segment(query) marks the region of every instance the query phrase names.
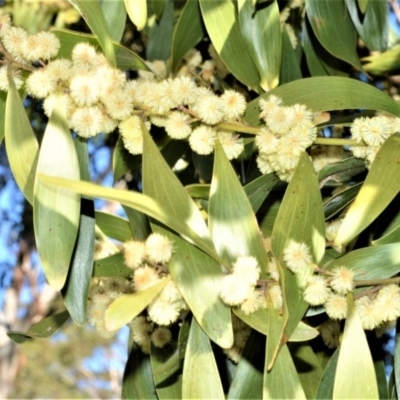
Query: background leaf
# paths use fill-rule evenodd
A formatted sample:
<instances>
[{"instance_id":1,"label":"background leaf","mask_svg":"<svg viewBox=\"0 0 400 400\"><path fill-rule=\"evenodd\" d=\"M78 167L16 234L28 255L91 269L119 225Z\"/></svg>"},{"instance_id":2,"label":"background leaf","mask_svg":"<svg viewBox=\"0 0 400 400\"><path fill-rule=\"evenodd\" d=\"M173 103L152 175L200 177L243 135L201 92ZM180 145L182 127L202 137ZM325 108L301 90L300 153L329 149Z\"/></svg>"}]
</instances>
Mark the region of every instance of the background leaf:
<instances>
[{"instance_id":1,"label":"background leaf","mask_svg":"<svg viewBox=\"0 0 400 400\"><path fill-rule=\"evenodd\" d=\"M130 226L129 221L121 217L104 212L96 210L95 215L96 223L105 235L109 237L117 240L123 242L133 239L132 232Z\"/></svg>"},{"instance_id":2,"label":"background leaf","mask_svg":"<svg viewBox=\"0 0 400 400\"><path fill-rule=\"evenodd\" d=\"M127 14L124 5L122 1L108 0L103 0L101 3L101 9L102 9L106 24L112 40L119 42L121 41L125 27Z\"/></svg>"},{"instance_id":3,"label":"background leaf","mask_svg":"<svg viewBox=\"0 0 400 400\"><path fill-rule=\"evenodd\" d=\"M93 277L116 277L128 279L132 276L132 270L127 267L124 261L124 257L122 252L120 252L110 256L94 262L93 273Z\"/></svg>"}]
</instances>

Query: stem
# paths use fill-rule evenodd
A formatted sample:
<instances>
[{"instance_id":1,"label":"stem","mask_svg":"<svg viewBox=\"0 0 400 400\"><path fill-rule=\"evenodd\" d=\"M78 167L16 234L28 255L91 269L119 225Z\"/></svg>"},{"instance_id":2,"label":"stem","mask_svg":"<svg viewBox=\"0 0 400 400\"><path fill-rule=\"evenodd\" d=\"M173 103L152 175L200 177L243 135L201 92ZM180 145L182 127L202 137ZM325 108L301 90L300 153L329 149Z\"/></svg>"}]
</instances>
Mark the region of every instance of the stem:
<instances>
[{"instance_id":1,"label":"stem","mask_svg":"<svg viewBox=\"0 0 400 400\"><path fill-rule=\"evenodd\" d=\"M318 137L314 142L314 144L324 145L341 146L347 145L356 146L360 146L361 144L355 140L351 139L331 138L324 138Z\"/></svg>"},{"instance_id":2,"label":"stem","mask_svg":"<svg viewBox=\"0 0 400 400\"><path fill-rule=\"evenodd\" d=\"M259 134L260 128L258 127L248 126L243 124L237 123L221 123L217 125L217 128L222 129L230 130L243 133L255 134Z\"/></svg>"},{"instance_id":3,"label":"stem","mask_svg":"<svg viewBox=\"0 0 400 400\"><path fill-rule=\"evenodd\" d=\"M382 279L370 280L354 281L354 286L356 287L365 286L369 286L384 285L393 283L395 284L400 282L400 277L395 277L397 278Z\"/></svg>"}]
</instances>

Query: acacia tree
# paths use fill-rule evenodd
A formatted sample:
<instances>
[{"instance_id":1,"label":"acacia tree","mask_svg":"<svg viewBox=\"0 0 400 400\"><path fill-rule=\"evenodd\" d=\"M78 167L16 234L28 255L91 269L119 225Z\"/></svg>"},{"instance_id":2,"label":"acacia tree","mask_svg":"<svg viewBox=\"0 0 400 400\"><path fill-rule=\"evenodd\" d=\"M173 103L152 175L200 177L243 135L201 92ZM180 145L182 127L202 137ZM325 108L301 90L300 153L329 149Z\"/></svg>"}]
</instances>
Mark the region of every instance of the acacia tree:
<instances>
[{"instance_id":1,"label":"acacia tree","mask_svg":"<svg viewBox=\"0 0 400 400\"><path fill-rule=\"evenodd\" d=\"M399 211L395 201L399 191L399 105L389 95L355 78L361 73L379 73L396 48L385 52L388 41L387 1L357 0L256 1L204 0L183 2L132 0L119 1L73 0L92 34L61 30L29 34L2 16L0 37L3 66L0 71L2 134L13 174L26 199L33 207L36 244L49 285L62 293L66 310L32 326L26 333L9 332L14 341L49 335L71 317L79 326L89 321L101 336L110 336L127 323L131 331L130 356L125 370L122 395L126 398L382 398L397 397L397 348L392 379L387 387L382 356L376 353L377 337L394 325L400 314ZM107 188L91 182L88 158L88 142L104 135L117 136L113 158L114 181L129 181L135 173L142 191ZM43 101L43 109L49 120L39 144L21 100L27 95ZM116 201L124 207L126 218L94 210L93 197ZM128 15L141 39L130 48L120 45ZM359 60L370 51L382 52L376 55Z\"/></svg>"}]
</instances>

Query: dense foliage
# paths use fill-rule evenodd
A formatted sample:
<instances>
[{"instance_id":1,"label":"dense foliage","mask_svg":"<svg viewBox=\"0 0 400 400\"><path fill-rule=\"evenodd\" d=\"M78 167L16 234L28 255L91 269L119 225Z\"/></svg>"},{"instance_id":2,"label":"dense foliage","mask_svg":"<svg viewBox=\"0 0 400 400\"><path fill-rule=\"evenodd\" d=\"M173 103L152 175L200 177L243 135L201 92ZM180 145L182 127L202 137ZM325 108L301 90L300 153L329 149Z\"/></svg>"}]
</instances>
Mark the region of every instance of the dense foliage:
<instances>
[{"instance_id":1,"label":"dense foliage","mask_svg":"<svg viewBox=\"0 0 400 400\"><path fill-rule=\"evenodd\" d=\"M133 0L118 1L73 0L90 33L61 29L29 33L6 14L0 15L0 90L0 137L4 140L12 172L27 201L33 206L36 245L49 285L61 292L66 310L34 325L27 333L8 333L18 344L30 338L49 336L71 317L78 326L90 322L100 336L111 337L127 323L131 331L130 355L125 370L122 394L124 398L398 398L400 348L395 348L393 374L387 386L380 337L395 325L400 313L400 222L398 205L400 151L400 106L391 96L372 85L374 76L395 72L398 48L390 34L386 0L306 0L276 1L191 0L186 2ZM89 166L88 142L107 139L113 146L113 177L123 190L94 184ZM23 100L40 101L48 120L43 134L34 133ZM115 201L123 205L124 217L94 210L94 197ZM390 94L396 97L396 87L390 87Z\"/></svg>"}]
</instances>

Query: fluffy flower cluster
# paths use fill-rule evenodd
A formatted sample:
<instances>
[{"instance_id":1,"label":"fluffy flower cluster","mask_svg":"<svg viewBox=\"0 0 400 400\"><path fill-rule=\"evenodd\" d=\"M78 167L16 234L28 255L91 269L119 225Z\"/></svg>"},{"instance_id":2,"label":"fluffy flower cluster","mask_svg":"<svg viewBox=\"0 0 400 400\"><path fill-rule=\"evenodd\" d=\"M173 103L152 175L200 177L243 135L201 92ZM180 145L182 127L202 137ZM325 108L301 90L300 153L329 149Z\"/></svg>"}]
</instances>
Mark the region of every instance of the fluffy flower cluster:
<instances>
[{"instance_id":1,"label":"fluffy flower cluster","mask_svg":"<svg viewBox=\"0 0 400 400\"><path fill-rule=\"evenodd\" d=\"M220 296L224 303L230 306L239 306L245 314L250 314L258 309L266 306L264 294L256 288L260 273L260 269L257 260L251 256L240 256L233 265L231 273L223 277L221 283Z\"/></svg>"},{"instance_id":2,"label":"fluffy flower cluster","mask_svg":"<svg viewBox=\"0 0 400 400\"><path fill-rule=\"evenodd\" d=\"M398 118L386 115L378 115L371 118L365 117L356 118L353 123L350 130L351 132L351 138L357 141L361 145L349 147L355 157L365 159L367 168L369 169L379 149L386 139L393 134L400 131L400 118Z\"/></svg>"},{"instance_id":3,"label":"fluffy flower cluster","mask_svg":"<svg viewBox=\"0 0 400 400\"><path fill-rule=\"evenodd\" d=\"M317 129L314 123L314 114L304 105L300 104L296 104L290 107L282 106L282 100L276 96L272 95L265 99L259 100L260 114L260 119L264 119L266 126L261 128L255 139L256 145L259 151L259 155L257 159L257 164L261 172L265 174L276 172L282 180L289 181L298 162L301 154L314 142L317 136Z\"/></svg>"}]
</instances>

